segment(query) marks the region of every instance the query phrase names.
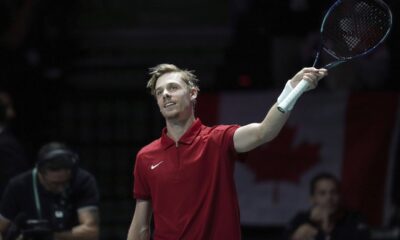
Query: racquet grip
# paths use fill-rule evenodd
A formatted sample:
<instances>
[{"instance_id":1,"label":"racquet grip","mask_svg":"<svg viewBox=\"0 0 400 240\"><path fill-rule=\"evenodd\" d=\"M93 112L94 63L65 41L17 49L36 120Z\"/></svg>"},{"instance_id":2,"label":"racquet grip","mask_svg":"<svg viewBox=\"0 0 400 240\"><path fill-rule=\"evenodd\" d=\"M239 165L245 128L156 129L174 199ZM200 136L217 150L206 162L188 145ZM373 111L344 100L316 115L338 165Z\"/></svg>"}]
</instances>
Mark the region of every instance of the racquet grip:
<instances>
[{"instance_id":1,"label":"racquet grip","mask_svg":"<svg viewBox=\"0 0 400 240\"><path fill-rule=\"evenodd\" d=\"M285 99L279 103L277 107L280 112L284 113L291 110L293 107L298 98L308 89L309 85L308 81L302 79L293 90L289 93Z\"/></svg>"}]
</instances>

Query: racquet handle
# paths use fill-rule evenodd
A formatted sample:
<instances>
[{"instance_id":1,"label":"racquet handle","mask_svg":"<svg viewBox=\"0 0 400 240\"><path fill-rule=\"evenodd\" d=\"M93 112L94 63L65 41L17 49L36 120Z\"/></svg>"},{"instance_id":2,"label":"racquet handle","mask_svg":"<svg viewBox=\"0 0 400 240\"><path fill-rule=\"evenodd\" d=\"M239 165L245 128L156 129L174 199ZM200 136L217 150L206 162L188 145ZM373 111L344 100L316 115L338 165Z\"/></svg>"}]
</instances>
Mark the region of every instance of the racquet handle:
<instances>
[{"instance_id":1,"label":"racquet handle","mask_svg":"<svg viewBox=\"0 0 400 240\"><path fill-rule=\"evenodd\" d=\"M302 79L294 89L288 94L286 98L285 98L277 105L278 110L284 113L291 110L293 107L298 98L308 89L309 85L308 81Z\"/></svg>"}]
</instances>

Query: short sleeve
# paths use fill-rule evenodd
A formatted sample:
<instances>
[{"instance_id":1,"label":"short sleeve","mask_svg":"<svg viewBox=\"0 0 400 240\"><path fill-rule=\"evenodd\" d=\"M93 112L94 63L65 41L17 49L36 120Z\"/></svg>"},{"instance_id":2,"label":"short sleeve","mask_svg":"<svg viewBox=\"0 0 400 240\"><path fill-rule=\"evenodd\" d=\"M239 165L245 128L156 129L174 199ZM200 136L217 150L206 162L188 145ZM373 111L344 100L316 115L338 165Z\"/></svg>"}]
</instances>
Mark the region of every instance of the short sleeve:
<instances>
[{"instance_id":1,"label":"short sleeve","mask_svg":"<svg viewBox=\"0 0 400 240\"><path fill-rule=\"evenodd\" d=\"M226 133L225 132L226 137L225 137L228 142L229 150L231 153L236 154L236 150L235 150L233 138L236 131L240 126L238 125L232 125L227 128Z\"/></svg>"},{"instance_id":2,"label":"short sleeve","mask_svg":"<svg viewBox=\"0 0 400 240\"><path fill-rule=\"evenodd\" d=\"M237 153L234 146L234 142L233 138L236 131L240 126L238 125L222 125L217 127L217 132L220 132L221 136L221 142L220 144L221 150L225 151L233 161L238 160L242 160L242 154Z\"/></svg>"},{"instance_id":3,"label":"short sleeve","mask_svg":"<svg viewBox=\"0 0 400 240\"><path fill-rule=\"evenodd\" d=\"M143 160L141 156L141 153L139 152L136 158L135 165L133 173L134 179L134 183L133 194L134 198L138 199L147 200L151 199L150 189L148 184L144 175L145 173L143 165Z\"/></svg>"},{"instance_id":4,"label":"short sleeve","mask_svg":"<svg viewBox=\"0 0 400 240\"><path fill-rule=\"evenodd\" d=\"M87 172L84 172L83 176L81 177L77 183L78 185L77 187L78 189L76 193L75 198L77 209L78 209L90 206L98 206L99 200L99 193L96 181L93 175Z\"/></svg>"}]
</instances>

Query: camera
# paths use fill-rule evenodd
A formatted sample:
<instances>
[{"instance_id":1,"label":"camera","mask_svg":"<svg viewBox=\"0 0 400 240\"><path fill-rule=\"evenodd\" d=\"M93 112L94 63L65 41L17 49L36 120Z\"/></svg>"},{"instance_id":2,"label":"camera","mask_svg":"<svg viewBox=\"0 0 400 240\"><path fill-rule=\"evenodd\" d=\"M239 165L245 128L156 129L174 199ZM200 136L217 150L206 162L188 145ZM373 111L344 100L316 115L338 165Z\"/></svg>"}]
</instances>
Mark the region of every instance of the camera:
<instances>
[{"instance_id":1,"label":"camera","mask_svg":"<svg viewBox=\"0 0 400 240\"><path fill-rule=\"evenodd\" d=\"M6 235L5 240L11 240L20 239L20 236L22 236L22 240L53 240L53 233L56 232L68 230L67 226L71 225L70 218L71 215L68 211L70 207L63 198L59 203L53 205L51 208L52 213L50 219L29 219L25 213L19 214L15 219L13 224L8 230Z\"/></svg>"},{"instance_id":2,"label":"camera","mask_svg":"<svg viewBox=\"0 0 400 240\"><path fill-rule=\"evenodd\" d=\"M21 229L22 237L23 235L23 240L53 240L53 231L51 230L49 222L47 220L29 219L31 220L27 220L25 226Z\"/></svg>"}]
</instances>

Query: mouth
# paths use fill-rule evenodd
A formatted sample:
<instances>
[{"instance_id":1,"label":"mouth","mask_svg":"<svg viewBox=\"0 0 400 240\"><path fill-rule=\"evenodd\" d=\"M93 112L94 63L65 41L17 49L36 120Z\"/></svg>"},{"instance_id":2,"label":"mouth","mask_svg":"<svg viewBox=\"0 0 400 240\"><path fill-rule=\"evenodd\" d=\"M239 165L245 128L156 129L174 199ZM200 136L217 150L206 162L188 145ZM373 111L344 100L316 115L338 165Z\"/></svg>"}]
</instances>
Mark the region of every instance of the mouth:
<instances>
[{"instance_id":1,"label":"mouth","mask_svg":"<svg viewBox=\"0 0 400 240\"><path fill-rule=\"evenodd\" d=\"M167 108L172 106L176 104L172 102L169 102L164 104L164 108Z\"/></svg>"}]
</instances>

